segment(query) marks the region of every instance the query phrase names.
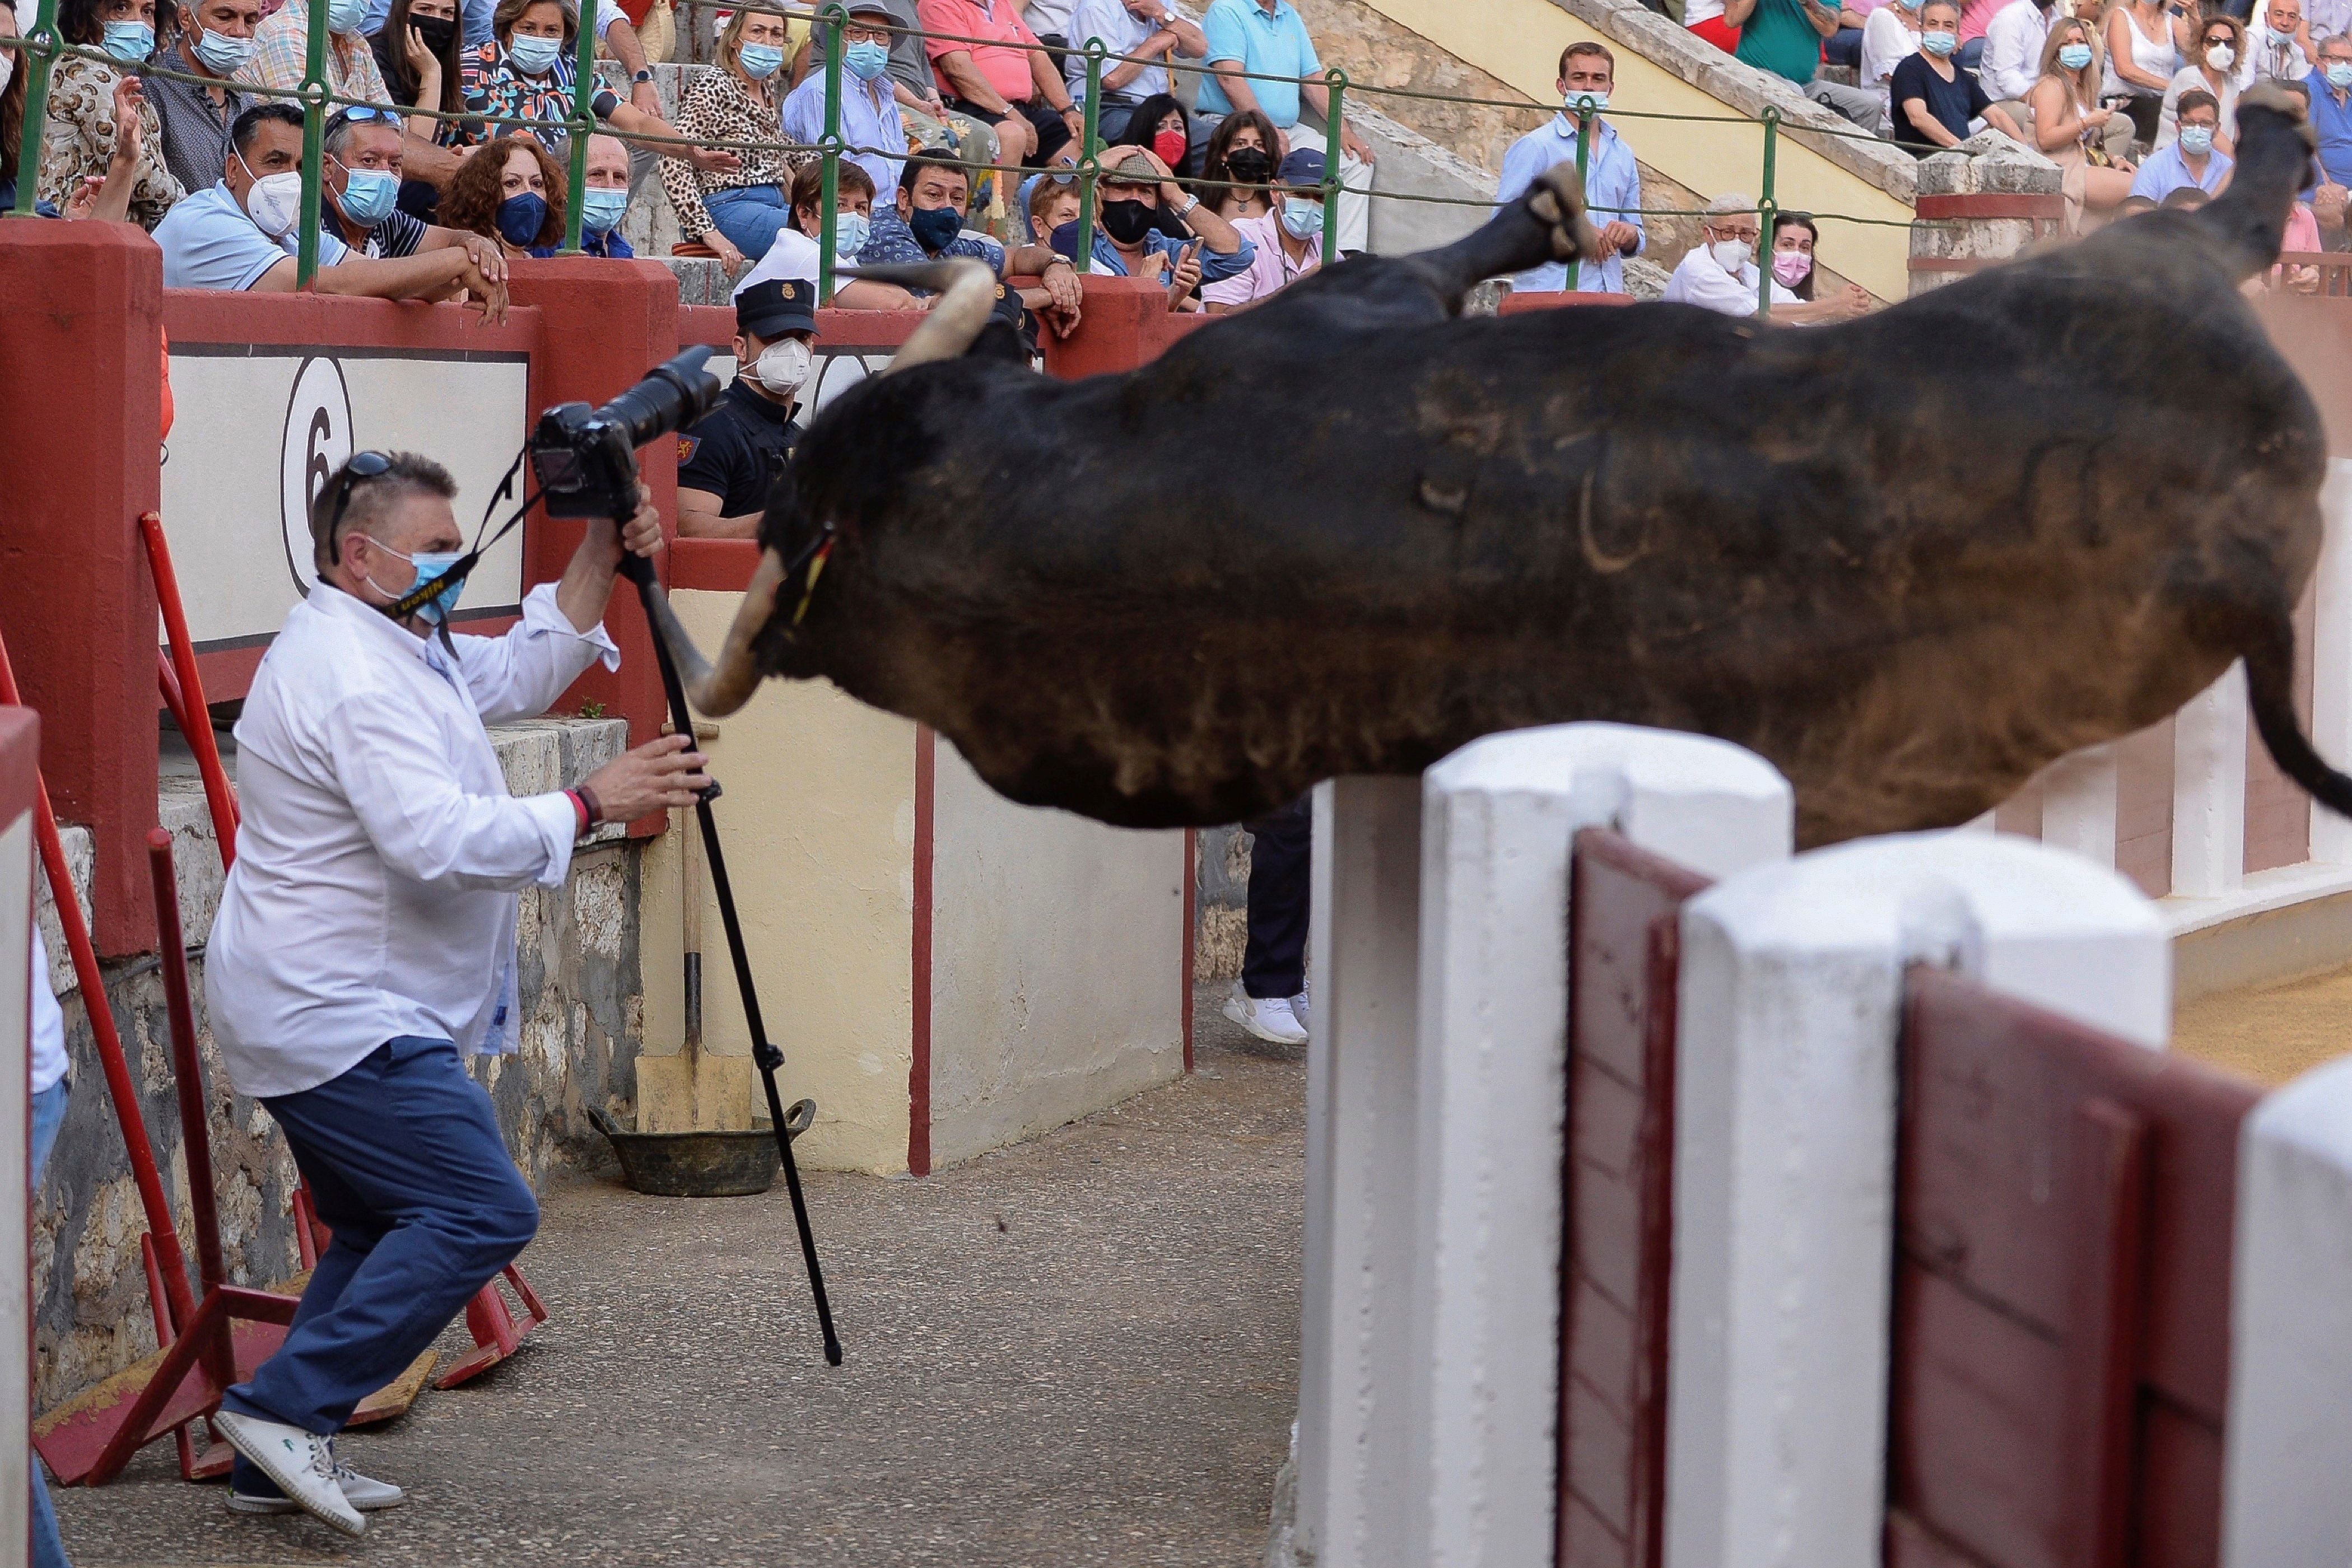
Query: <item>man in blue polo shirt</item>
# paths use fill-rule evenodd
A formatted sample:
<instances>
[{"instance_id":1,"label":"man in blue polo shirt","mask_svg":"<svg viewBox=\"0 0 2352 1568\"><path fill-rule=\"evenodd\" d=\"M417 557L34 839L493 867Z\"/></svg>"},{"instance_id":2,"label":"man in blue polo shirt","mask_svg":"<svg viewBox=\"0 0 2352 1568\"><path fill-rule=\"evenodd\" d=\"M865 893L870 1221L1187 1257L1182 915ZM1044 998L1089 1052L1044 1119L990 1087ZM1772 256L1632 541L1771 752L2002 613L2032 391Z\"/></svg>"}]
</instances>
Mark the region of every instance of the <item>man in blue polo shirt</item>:
<instances>
[{"instance_id":1,"label":"man in blue polo shirt","mask_svg":"<svg viewBox=\"0 0 2352 1568\"><path fill-rule=\"evenodd\" d=\"M1513 277L1513 288L1519 292L1578 291L1624 294L1622 258L1641 252L1645 243L1638 167L1630 148L1601 118L1613 83L1613 56L1603 45L1590 41L1570 44L1561 57L1558 84L1564 110L1544 126L1517 140L1506 154L1497 190L1498 207L1517 200L1549 168L1577 160L1580 108L1589 99L1592 105L1586 137L1585 193L1592 218L1600 227L1604 255L1600 261L1580 260L1572 281L1566 264L1555 260Z\"/></svg>"},{"instance_id":2,"label":"man in blue polo shirt","mask_svg":"<svg viewBox=\"0 0 2352 1568\"><path fill-rule=\"evenodd\" d=\"M2314 72L2305 78L2311 96L2310 120L2318 140L2318 155L2331 183L2339 186L2352 185L2352 37L2339 34L2322 40L2317 47L2318 60Z\"/></svg>"},{"instance_id":3,"label":"man in blue polo shirt","mask_svg":"<svg viewBox=\"0 0 2352 1568\"><path fill-rule=\"evenodd\" d=\"M1328 91L1322 78L1324 69L1303 19L1289 0L1213 0L1202 25L1213 74L1202 78L1197 107L1203 116L1221 116L1253 109L1263 111L1297 147L1302 100L1328 128L1330 107ZM1339 217L1339 246L1343 256L1367 248L1370 199L1362 194L1342 194ZM1344 122L1340 130L1342 190L1357 193L1370 188L1361 171L1376 155Z\"/></svg>"},{"instance_id":4,"label":"man in blue polo shirt","mask_svg":"<svg viewBox=\"0 0 2352 1568\"><path fill-rule=\"evenodd\" d=\"M2173 191L2192 186L2210 195L2218 193L2233 166L2232 160L2214 146L2220 122L2219 100L2210 92L2194 89L2180 94L2178 102L2178 140L2156 151L2138 167L2128 194L2161 204Z\"/></svg>"}]
</instances>

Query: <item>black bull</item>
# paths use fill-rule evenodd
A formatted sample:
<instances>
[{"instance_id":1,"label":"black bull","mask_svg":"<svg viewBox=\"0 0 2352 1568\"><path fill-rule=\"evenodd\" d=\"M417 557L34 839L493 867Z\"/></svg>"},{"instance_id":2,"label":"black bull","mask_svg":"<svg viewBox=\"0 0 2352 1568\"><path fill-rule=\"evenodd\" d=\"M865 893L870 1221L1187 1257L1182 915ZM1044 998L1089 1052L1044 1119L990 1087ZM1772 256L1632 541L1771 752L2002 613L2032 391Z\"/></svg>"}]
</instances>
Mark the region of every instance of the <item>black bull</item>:
<instances>
[{"instance_id":1,"label":"black bull","mask_svg":"<svg viewBox=\"0 0 2352 1568\"><path fill-rule=\"evenodd\" d=\"M815 423L764 516L762 568L714 674L667 622L705 711L740 705L761 674L831 680L864 701L934 726L1004 795L1122 825L1160 827L1245 820L1336 774L1412 773L1488 732L1597 718L1702 732L1751 747L1790 777L1803 843L1963 822L1998 803L2045 763L2160 720L2243 657L2258 729L2284 770L2338 810L2352 805L2352 782L2316 758L2293 715L2291 612L2317 559L2326 445L2317 410L2236 290L2273 260L2310 154L2297 103L2273 89L2241 99L2241 157L2231 192L2199 213L2157 212L1836 328L1777 329L1674 305L1454 319L1470 285L1594 243L1569 171L1446 250L1334 267L1130 372L1064 384L971 347L992 287L963 277L892 374L844 394ZM803 566L827 524L838 534L813 593Z\"/></svg>"}]
</instances>

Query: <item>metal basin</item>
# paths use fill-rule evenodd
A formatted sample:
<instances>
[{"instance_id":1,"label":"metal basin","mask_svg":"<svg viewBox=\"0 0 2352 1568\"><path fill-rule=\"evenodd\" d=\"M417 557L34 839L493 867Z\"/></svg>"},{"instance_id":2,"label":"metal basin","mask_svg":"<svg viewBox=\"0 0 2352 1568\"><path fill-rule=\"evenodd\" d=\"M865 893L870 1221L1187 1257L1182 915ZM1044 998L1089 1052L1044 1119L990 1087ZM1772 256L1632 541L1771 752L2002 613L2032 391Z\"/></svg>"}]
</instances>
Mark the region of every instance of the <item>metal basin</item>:
<instances>
[{"instance_id":1,"label":"metal basin","mask_svg":"<svg viewBox=\"0 0 2352 1568\"><path fill-rule=\"evenodd\" d=\"M779 1172L781 1158L772 1124L749 1130L654 1134L626 1131L614 1124L604 1113L591 1108L591 1122L611 1143L628 1185L640 1193L656 1196L698 1197L749 1196L768 1192ZM796 1137L814 1122L814 1101L803 1098L786 1112L787 1134Z\"/></svg>"}]
</instances>

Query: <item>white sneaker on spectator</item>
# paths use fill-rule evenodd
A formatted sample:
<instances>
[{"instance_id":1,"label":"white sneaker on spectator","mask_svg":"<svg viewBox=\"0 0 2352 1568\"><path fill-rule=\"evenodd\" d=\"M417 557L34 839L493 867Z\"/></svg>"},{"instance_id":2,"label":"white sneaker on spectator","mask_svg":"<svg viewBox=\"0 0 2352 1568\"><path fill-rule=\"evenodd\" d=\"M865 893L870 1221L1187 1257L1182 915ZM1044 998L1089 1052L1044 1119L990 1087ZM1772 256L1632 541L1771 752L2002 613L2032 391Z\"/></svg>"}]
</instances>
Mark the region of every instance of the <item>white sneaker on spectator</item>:
<instances>
[{"instance_id":1,"label":"white sneaker on spectator","mask_svg":"<svg viewBox=\"0 0 2352 1568\"><path fill-rule=\"evenodd\" d=\"M404 1490L398 1485L364 1476L338 1458L334 1472L336 1482L352 1506L363 1513L381 1511L399 1506L405 1501ZM298 1511L300 1506L289 1497L247 1496L232 1490L227 1504L231 1511L257 1514L278 1515Z\"/></svg>"},{"instance_id":2,"label":"white sneaker on spectator","mask_svg":"<svg viewBox=\"0 0 2352 1568\"><path fill-rule=\"evenodd\" d=\"M367 1522L338 1483L331 1439L289 1425L223 1410L214 1416L215 1426L237 1451L262 1469L300 1509L350 1536L363 1534Z\"/></svg>"},{"instance_id":3,"label":"white sneaker on spectator","mask_svg":"<svg viewBox=\"0 0 2352 1568\"><path fill-rule=\"evenodd\" d=\"M1224 1016L1257 1038L1279 1045L1304 1045L1307 1040L1307 1032L1294 1014L1289 998L1253 998L1245 994L1242 982L1236 981L1223 1009Z\"/></svg>"},{"instance_id":4,"label":"white sneaker on spectator","mask_svg":"<svg viewBox=\"0 0 2352 1568\"><path fill-rule=\"evenodd\" d=\"M1311 1029L1311 1020L1309 1016L1311 982L1302 982L1302 990L1290 999L1291 1009L1301 1029Z\"/></svg>"}]
</instances>

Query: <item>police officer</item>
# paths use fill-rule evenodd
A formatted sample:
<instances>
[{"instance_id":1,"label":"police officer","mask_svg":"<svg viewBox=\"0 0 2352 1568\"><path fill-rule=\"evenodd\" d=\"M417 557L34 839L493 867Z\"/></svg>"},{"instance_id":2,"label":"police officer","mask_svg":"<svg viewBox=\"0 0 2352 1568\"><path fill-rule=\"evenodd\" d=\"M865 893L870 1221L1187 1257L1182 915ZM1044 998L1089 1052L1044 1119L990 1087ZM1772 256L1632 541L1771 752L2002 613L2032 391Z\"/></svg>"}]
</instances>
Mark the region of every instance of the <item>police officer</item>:
<instances>
[{"instance_id":1,"label":"police officer","mask_svg":"<svg viewBox=\"0 0 2352 1568\"><path fill-rule=\"evenodd\" d=\"M738 328L734 346L740 370L715 409L678 438L678 527L687 537L754 538L772 486L797 442L801 429L793 418L799 395L811 372L815 320L815 286L806 279L771 279L745 288L736 299Z\"/></svg>"}]
</instances>

